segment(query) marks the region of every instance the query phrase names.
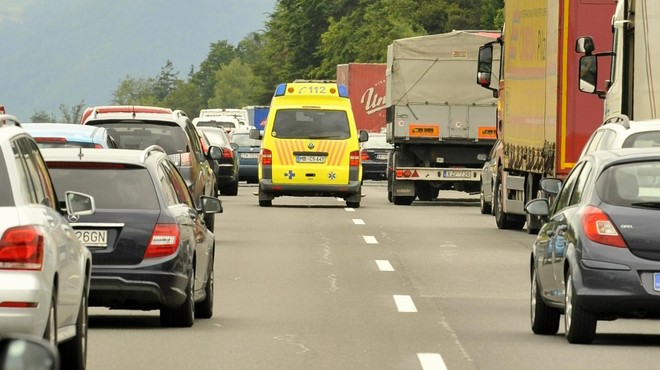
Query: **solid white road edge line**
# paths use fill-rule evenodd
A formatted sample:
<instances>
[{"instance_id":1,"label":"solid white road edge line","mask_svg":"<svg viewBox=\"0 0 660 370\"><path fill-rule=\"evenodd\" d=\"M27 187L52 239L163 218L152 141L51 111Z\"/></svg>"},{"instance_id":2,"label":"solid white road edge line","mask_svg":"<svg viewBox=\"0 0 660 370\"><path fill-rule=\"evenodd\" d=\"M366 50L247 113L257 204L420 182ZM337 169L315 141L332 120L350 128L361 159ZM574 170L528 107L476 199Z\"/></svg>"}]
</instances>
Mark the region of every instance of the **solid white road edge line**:
<instances>
[{"instance_id":1,"label":"solid white road edge line","mask_svg":"<svg viewBox=\"0 0 660 370\"><path fill-rule=\"evenodd\" d=\"M447 367L441 355L437 353L418 353L417 355L420 362L423 370L447 370Z\"/></svg>"},{"instance_id":2,"label":"solid white road edge line","mask_svg":"<svg viewBox=\"0 0 660 370\"><path fill-rule=\"evenodd\" d=\"M395 271L393 267L389 261L387 260L375 260L376 263L380 271Z\"/></svg>"},{"instance_id":3,"label":"solid white road edge line","mask_svg":"<svg viewBox=\"0 0 660 370\"><path fill-rule=\"evenodd\" d=\"M413 313L417 312L417 310L414 303L409 295L394 295L393 297L396 305L399 312L406 313Z\"/></svg>"}]
</instances>

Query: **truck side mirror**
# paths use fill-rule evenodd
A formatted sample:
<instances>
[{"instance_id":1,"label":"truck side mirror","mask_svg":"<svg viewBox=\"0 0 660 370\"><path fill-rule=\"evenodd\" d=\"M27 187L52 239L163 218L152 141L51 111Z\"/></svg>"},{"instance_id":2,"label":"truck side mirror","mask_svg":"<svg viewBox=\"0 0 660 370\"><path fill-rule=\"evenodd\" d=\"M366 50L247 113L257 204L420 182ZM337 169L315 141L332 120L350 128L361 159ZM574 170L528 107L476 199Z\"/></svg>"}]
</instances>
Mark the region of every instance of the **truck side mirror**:
<instances>
[{"instance_id":1,"label":"truck side mirror","mask_svg":"<svg viewBox=\"0 0 660 370\"><path fill-rule=\"evenodd\" d=\"M592 94L597 92L597 86L598 66L597 57L594 55L587 55L582 56L579 60L579 90L583 92Z\"/></svg>"},{"instance_id":2,"label":"truck side mirror","mask_svg":"<svg viewBox=\"0 0 660 370\"><path fill-rule=\"evenodd\" d=\"M491 83L492 77L493 49L492 45L484 45L479 48L477 68L477 84L485 88L489 88Z\"/></svg>"},{"instance_id":3,"label":"truck side mirror","mask_svg":"<svg viewBox=\"0 0 660 370\"><path fill-rule=\"evenodd\" d=\"M579 53L583 53L586 55L591 55L592 53L595 49L595 45L593 39L589 36L583 36L585 37L581 37L576 40L576 44L575 51Z\"/></svg>"}]
</instances>

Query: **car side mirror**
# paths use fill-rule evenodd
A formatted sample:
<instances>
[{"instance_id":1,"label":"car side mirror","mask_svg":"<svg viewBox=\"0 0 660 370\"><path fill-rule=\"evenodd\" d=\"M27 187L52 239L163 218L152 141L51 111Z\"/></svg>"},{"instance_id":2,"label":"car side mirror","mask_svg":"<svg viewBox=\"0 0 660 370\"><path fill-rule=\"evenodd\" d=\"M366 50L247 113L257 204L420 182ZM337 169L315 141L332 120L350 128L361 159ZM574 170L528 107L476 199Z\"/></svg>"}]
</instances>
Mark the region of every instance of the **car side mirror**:
<instances>
[{"instance_id":1,"label":"car side mirror","mask_svg":"<svg viewBox=\"0 0 660 370\"><path fill-rule=\"evenodd\" d=\"M549 215L549 203L547 199L543 198L537 198L539 199L534 199L530 201L526 204L524 208L526 213L533 216L546 217Z\"/></svg>"},{"instance_id":2,"label":"car side mirror","mask_svg":"<svg viewBox=\"0 0 660 370\"><path fill-rule=\"evenodd\" d=\"M59 358L58 353L49 342L42 339L16 335L12 335L0 339L0 369L26 369L55 370L59 370Z\"/></svg>"},{"instance_id":3,"label":"car side mirror","mask_svg":"<svg viewBox=\"0 0 660 370\"><path fill-rule=\"evenodd\" d=\"M554 178L543 178L539 183L541 189L547 193L553 195L554 195L558 194L560 190L562 185L562 181L560 179Z\"/></svg>"},{"instance_id":4,"label":"car side mirror","mask_svg":"<svg viewBox=\"0 0 660 370\"><path fill-rule=\"evenodd\" d=\"M260 130L256 129L251 129L249 132L249 136L251 139L260 140L262 139L262 135Z\"/></svg>"},{"instance_id":5,"label":"car side mirror","mask_svg":"<svg viewBox=\"0 0 660 370\"><path fill-rule=\"evenodd\" d=\"M360 130L359 137L359 142L367 142L369 138L368 132L364 130Z\"/></svg>"},{"instance_id":6,"label":"car side mirror","mask_svg":"<svg viewBox=\"0 0 660 370\"><path fill-rule=\"evenodd\" d=\"M239 145L236 143L232 143L234 142L230 143L231 148L235 151L239 149Z\"/></svg>"},{"instance_id":7,"label":"car side mirror","mask_svg":"<svg viewBox=\"0 0 660 370\"><path fill-rule=\"evenodd\" d=\"M222 158L222 150L220 147L214 146L210 146L208 151L208 155L211 159L216 160L218 160Z\"/></svg>"},{"instance_id":8,"label":"car side mirror","mask_svg":"<svg viewBox=\"0 0 660 370\"><path fill-rule=\"evenodd\" d=\"M80 216L87 215L91 215L95 213L95 205L94 198L90 195L78 192L71 191L67 191L65 194L65 204L68 215L76 215Z\"/></svg>"},{"instance_id":9,"label":"car side mirror","mask_svg":"<svg viewBox=\"0 0 660 370\"><path fill-rule=\"evenodd\" d=\"M202 195L204 196L200 196L200 200L201 208L202 212L206 214L217 213L223 213L222 201L216 197L206 196Z\"/></svg>"}]
</instances>

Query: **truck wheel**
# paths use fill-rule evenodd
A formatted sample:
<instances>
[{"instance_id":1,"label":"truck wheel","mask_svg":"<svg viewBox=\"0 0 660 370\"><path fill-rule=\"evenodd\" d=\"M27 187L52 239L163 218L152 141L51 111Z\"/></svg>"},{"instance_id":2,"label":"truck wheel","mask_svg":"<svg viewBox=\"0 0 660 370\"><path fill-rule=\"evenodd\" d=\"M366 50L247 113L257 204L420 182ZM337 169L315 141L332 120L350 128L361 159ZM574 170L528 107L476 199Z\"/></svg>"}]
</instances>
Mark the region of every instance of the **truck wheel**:
<instances>
[{"instance_id":1,"label":"truck wheel","mask_svg":"<svg viewBox=\"0 0 660 370\"><path fill-rule=\"evenodd\" d=\"M503 211L503 204L502 200L504 199L503 194L503 189L502 185L500 181L498 181L496 191L494 195L494 199L497 198L497 202L493 202L494 206L496 204L497 208L495 210L495 218L496 224L499 229L515 229L519 230L523 228L524 223L520 221L512 221L508 219L508 215Z\"/></svg>"},{"instance_id":2,"label":"truck wheel","mask_svg":"<svg viewBox=\"0 0 660 370\"><path fill-rule=\"evenodd\" d=\"M408 206L412 204L415 198L414 196L394 196L392 197L394 205L406 205Z\"/></svg>"},{"instance_id":3,"label":"truck wheel","mask_svg":"<svg viewBox=\"0 0 660 370\"><path fill-rule=\"evenodd\" d=\"M480 193L480 213L483 214L490 214L491 212L491 204L485 202L484 198L483 189Z\"/></svg>"},{"instance_id":4,"label":"truck wheel","mask_svg":"<svg viewBox=\"0 0 660 370\"><path fill-rule=\"evenodd\" d=\"M421 201L429 201L433 200L433 189L429 183L423 182L416 182L416 191L417 195Z\"/></svg>"}]
</instances>

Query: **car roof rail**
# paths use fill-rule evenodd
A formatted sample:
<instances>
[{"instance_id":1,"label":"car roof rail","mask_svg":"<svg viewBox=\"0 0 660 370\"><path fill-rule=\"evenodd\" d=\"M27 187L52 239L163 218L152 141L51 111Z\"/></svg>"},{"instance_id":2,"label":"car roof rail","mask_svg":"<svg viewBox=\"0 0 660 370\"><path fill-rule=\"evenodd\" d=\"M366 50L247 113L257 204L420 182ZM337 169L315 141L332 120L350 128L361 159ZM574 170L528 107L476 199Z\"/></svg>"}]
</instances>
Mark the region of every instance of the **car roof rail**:
<instances>
[{"instance_id":1,"label":"car roof rail","mask_svg":"<svg viewBox=\"0 0 660 370\"><path fill-rule=\"evenodd\" d=\"M179 109L180 110L174 110L172 114L173 114L174 118L177 119L181 117L188 117L187 115L184 111Z\"/></svg>"},{"instance_id":2,"label":"car roof rail","mask_svg":"<svg viewBox=\"0 0 660 370\"><path fill-rule=\"evenodd\" d=\"M608 118L603 124L603 125L612 123L616 123L620 124L626 129L630 129L630 121L628 116L626 115L620 114L622 115L618 115Z\"/></svg>"},{"instance_id":3,"label":"car roof rail","mask_svg":"<svg viewBox=\"0 0 660 370\"><path fill-rule=\"evenodd\" d=\"M21 127L21 125L19 122L18 118L12 115L6 114L0 114L0 126L12 126Z\"/></svg>"},{"instance_id":4,"label":"car roof rail","mask_svg":"<svg viewBox=\"0 0 660 370\"><path fill-rule=\"evenodd\" d=\"M155 152L160 152L164 154L168 154L166 152L161 146L157 145L151 145L144 149L142 154L140 158L140 163L145 163L146 159Z\"/></svg>"}]
</instances>

